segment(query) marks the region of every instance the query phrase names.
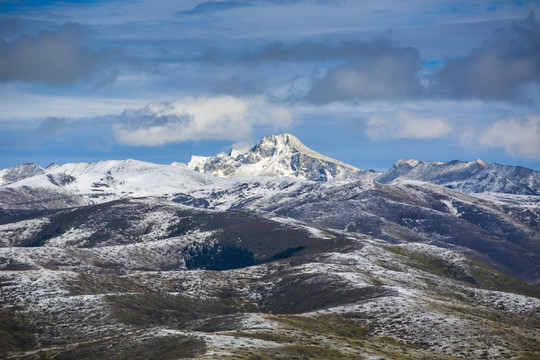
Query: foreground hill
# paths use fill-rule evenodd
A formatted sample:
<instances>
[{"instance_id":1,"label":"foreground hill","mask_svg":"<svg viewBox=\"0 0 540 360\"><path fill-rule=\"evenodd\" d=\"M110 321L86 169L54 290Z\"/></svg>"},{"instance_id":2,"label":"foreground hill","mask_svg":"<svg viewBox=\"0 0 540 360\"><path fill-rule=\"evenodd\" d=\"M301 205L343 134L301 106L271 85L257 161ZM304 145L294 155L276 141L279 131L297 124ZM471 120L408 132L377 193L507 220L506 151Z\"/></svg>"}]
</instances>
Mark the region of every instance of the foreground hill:
<instances>
[{"instance_id":1,"label":"foreground hill","mask_svg":"<svg viewBox=\"0 0 540 360\"><path fill-rule=\"evenodd\" d=\"M0 301L2 305L0 324L3 357L8 359L45 358L78 359L217 358L236 359L301 357L310 359L407 358L533 358L538 355L539 291L483 264L451 250L418 243L395 245L371 236L322 228L267 212L202 210L191 208L165 200L141 199L119 201L75 209L36 214L21 212L6 225L19 237L6 247L0 248ZM34 233L29 244L24 232Z\"/></svg>"}]
</instances>

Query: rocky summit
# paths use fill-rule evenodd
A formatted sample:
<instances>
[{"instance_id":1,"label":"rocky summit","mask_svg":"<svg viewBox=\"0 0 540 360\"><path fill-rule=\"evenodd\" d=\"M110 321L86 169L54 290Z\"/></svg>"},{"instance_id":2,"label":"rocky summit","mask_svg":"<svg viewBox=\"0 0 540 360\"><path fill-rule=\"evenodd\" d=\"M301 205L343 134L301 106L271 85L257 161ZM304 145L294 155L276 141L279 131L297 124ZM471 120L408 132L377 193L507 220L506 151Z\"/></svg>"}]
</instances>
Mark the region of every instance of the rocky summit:
<instances>
[{"instance_id":1,"label":"rocky summit","mask_svg":"<svg viewBox=\"0 0 540 360\"><path fill-rule=\"evenodd\" d=\"M193 156L187 167L194 170L212 175L229 177L240 176L269 176L280 177L284 176L316 181L340 180L347 181L377 177L378 173L371 171L364 171L347 164L320 154L308 148L297 138L290 134L265 136L260 142L244 154L233 149L228 154L222 153L212 157Z\"/></svg>"},{"instance_id":2,"label":"rocky summit","mask_svg":"<svg viewBox=\"0 0 540 360\"><path fill-rule=\"evenodd\" d=\"M540 198L539 171L476 161L468 162L428 163L417 160L400 160L385 173L361 170L311 150L290 134L265 137L248 152L233 151L206 158L193 156L189 164L160 165L131 159L56 165L43 168L31 163L0 171L0 359L487 359L540 359Z\"/></svg>"}]
</instances>

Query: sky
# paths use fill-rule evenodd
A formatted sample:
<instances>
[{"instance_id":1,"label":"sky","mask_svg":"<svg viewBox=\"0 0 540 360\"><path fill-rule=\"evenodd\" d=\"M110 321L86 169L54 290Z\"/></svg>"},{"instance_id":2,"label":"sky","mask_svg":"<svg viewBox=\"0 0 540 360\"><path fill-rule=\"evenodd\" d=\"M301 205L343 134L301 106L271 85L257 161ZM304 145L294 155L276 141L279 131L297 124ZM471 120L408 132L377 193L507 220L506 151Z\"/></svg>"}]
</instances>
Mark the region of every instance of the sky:
<instances>
[{"instance_id":1,"label":"sky","mask_svg":"<svg viewBox=\"0 0 540 360\"><path fill-rule=\"evenodd\" d=\"M39 165L129 158L158 163L188 162L191 155L210 156L232 148L247 150L267 134L292 133L313 150L363 169L386 170L400 158L429 161L475 160L540 169L540 1L475 0L465 1L401 0L356 1L350 0L82 0L1 0L0 5L0 169L31 161Z\"/></svg>"}]
</instances>

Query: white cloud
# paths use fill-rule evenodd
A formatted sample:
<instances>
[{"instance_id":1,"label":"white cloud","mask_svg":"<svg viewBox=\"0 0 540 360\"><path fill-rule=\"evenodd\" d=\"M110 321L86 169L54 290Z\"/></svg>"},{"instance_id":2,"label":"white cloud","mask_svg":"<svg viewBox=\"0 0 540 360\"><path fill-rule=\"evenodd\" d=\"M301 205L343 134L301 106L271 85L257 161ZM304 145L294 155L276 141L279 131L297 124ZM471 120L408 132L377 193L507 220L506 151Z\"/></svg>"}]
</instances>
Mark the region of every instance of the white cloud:
<instances>
[{"instance_id":1,"label":"white cloud","mask_svg":"<svg viewBox=\"0 0 540 360\"><path fill-rule=\"evenodd\" d=\"M418 115L406 110L400 110L393 112L377 112L372 115L367 125L366 134L373 140L404 139L426 139L442 137L446 135L452 130L452 126L443 119L436 117L427 117L422 115Z\"/></svg>"},{"instance_id":2,"label":"white cloud","mask_svg":"<svg viewBox=\"0 0 540 360\"><path fill-rule=\"evenodd\" d=\"M155 146L192 140L200 140L205 139L238 141L250 137L255 128L262 127L274 130L286 128L292 122L292 116L287 108L270 103L262 96L245 98L225 96L217 97L202 97L198 98L188 97L169 103L152 103L141 109L125 111L120 117L118 123L113 126L116 139L121 143L129 145Z\"/></svg>"},{"instance_id":3,"label":"white cloud","mask_svg":"<svg viewBox=\"0 0 540 360\"><path fill-rule=\"evenodd\" d=\"M529 115L519 118L511 117L495 122L480 133L478 140L479 144L486 147L503 148L510 156L520 156L533 159L540 159L540 115Z\"/></svg>"}]
</instances>

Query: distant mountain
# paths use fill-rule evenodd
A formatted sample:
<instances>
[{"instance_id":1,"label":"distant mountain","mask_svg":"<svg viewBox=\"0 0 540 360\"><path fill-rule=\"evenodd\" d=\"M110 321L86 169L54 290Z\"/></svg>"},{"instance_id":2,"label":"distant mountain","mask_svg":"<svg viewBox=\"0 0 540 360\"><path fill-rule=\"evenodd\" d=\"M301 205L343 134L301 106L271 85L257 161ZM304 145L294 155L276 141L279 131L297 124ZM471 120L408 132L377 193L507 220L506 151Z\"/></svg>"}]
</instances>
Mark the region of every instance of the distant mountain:
<instances>
[{"instance_id":1,"label":"distant mountain","mask_svg":"<svg viewBox=\"0 0 540 360\"><path fill-rule=\"evenodd\" d=\"M280 177L285 176L316 181L341 180L348 181L376 177L378 173L370 171L363 171L355 167L320 154L308 148L297 138L290 134L265 136L260 142L247 152L243 153L233 150L229 154L223 153L210 157L193 156L187 167L196 171L222 177L249 176L275 176Z\"/></svg>"},{"instance_id":2,"label":"distant mountain","mask_svg":"<svg viewBox=\"0 0 540 360\"><path fill-rule=\"evenodd\" d=\"M0 170L0 185L4 185L19 181L29 177L39 175L44 173L44 169L41 167L33 163L25 163L14 167Z\"/></svg>"},{"instance_id":3,"label":"distant mountain","mask_svg":"<svg viewBox=\"0 0 540 360\"><path fill-rule=\"evenodd\" d=\"M514 166L495 164L490 164L478 159L471 162L456 161L446 162L435 162L429 163L412 159L407 161L400 159L388 171L378 177L376 181L385 184L394 184L411 180L428 182L459 190L468 193L479 193L494 192L527 195L540 195L540 171Z\"/></svg>"},{"instance_id":4,"label":"distant mountain","mask_svg":"<svg viewBox=\"0 0 540 360\"><path fill-rule=\"evenodd\" d=\"M376 181L381 183L388 184L396 181L409 180L413 180L424 181L439 184L465 180L476 174L490 165L478 159L472 162L455 161L447 162L434 162L430 163L411 159L407 161L400 159L386 172L377 178Z\"/></svg>"},{"instance_id":5,"label":"distant mountain","mask_svg":"<svg viewBox=\"0 0 540 360\"><path fill-rule=\"evenodd\" d=\"M540 171L530 169L518 166L513 166L493 164L466 180L455 185L449 184L449 186L468 193L473 193L494 192L515 194L528 195L535 195L540 196Z\"/></svg>"},{"instance_id":6,"label":"distant mountain","mask_svg":"<svg viewBox=\"0 0 540 360\"><path fill-rule=\"evenodd\" d=\"M9 179L14 179L16 174L20 180L7 182L0 188L0 207L9 208L57 208L94 203L129 197L154 196L161 196L212 183L217 179L209 175L199 173L178 165L163 165L129 159L125 160L110 160L94 162L69 163L62 165L53 165L43 169L33 164L27 164L12 168L5 172ZM36 175L30 176L33 171Z\"/></svg>"}]
</instances>

